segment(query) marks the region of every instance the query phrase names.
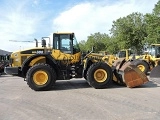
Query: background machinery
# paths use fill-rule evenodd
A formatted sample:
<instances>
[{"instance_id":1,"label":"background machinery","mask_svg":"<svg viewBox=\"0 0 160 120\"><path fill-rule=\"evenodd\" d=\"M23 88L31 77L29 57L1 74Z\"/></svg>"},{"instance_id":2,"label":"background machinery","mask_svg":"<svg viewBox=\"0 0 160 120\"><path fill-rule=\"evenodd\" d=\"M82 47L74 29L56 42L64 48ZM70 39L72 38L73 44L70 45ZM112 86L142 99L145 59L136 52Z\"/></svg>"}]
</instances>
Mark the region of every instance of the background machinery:
<instances>
[{"instance_id":1,"label":"background machinery","mask_svg":"<svg viewBox=\"0 0 160 120\"><path fill-rule=\"evenodd\" d=\"M0 55L0 75L4 73L4 68L10 65L9 64L10 55L6 54L7 55Z\"/></svg>"},{"instance_id":2,"label":"background machinery","mask_svg":"<svg viewBox=\"0 0 160 120\"><path fill-rule=\"evenodd\" d=\"M121 60L125 59L126 61L130 61L131 64L137 66L143 73L147 74L149 70L149 66L148 62L143 59L139 59L141 58L141 55L137 55L134 51L133 53L133 50L129 49L123 49L119 51L116 55L117 56L113 56L112 54L112 63L115 63L113 62L119 59ZM121 62L123 61L118 61Z\"/></svg>"},{"instance_id":3,"label":"background machinery","mask_svg":"<svg viewBox=\"0 0 160 120\"><path fill-rule=\"evenodd\" d=\"M145 53L141 59L145 60L148 64L150 68L151 72L150 70L150 77L152 78L156 77L154 78L160 78L160 73L159 75L160 71L160 44L151 44L148 49L148 52Z\"/></svg>"},{"instance_id":4,"label":"background machinery","mask_svg":"<svg viewBox=\"0 0 160 120\"><path fill-rule=\"evenodd\" d=\"M91 52L86 54L81 54L81 52L74 33L53 33L53 45L51 49L46 48L46 41L42 40L43 49L39 47L21 51L15 52L11 54L11 66L5 68L5 73L18 76L24 78L31 89L38 91L39 90L47 90L54 86L57 80L68 80L72 78L85 78L89 85L95 88L104 88L108 87L111 81L113 80L120 84L124 84L128 87L133 87L141 85L148 82L146 75L141 72L135 65L131 65L129 61L121 60L122 62L116 61L114 65L107 63L111 58L108 56L101 55L97 53L94 53L94 46Z\"/></svg>"},{"instance_id":5,"label":"background machinery","mask_svg":"<svg viewBox=\"0 0 160 120\"><path fill-rule=\"evenodd\" d=\"M158 77L159 79L160 75L159 73L160 71L160 66L159 68L160 62L160 44L151 44L148 48L147 46L146 52L145 50L143 55L135 56L137 55L132 55L132 53L134 53L129 50L124 50L120 51L120 57L126 57L126 59L130 59L132 62L132 64L136 65L140 70L146 74L149 72L150 72L150 77ZM131 57L132 56L134 57Z\"/></svg>"}]
</instances>

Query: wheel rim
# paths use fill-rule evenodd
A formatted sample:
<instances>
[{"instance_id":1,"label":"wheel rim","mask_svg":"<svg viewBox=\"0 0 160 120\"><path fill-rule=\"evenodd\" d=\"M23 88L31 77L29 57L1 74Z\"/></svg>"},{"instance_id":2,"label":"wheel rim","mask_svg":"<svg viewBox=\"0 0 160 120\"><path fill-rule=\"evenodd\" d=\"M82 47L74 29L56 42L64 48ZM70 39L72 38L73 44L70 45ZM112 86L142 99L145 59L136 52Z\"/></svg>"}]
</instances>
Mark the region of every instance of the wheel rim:
<instances>
[{"instance_id":1,"label":"wheel rim","mask_svg":"<svg viewBox=\"0 0 160 120\"><path fill-rule=\"evenodd\" d=\"M34 73L33 77L33 81L38 85L42 85L46 84L48 80L48 76L46 72L42 71L38 71Z\"/></svg>"},{"instance_id":2,"label":"wheel rim","mask_svg":"<svg viewBox=\"0 0 160 120\"><path fill-rule=\"evenodd\" d=\"M144 72L145 68L143 65L138 65L137 67L143 72Z\"/></svg>"},{"instance_id":3,"label":"wheel rim","mask_svg":"<svg viewBox=\"0 0 160 120\"><path fill-rule=\"evenodd\" d=\"M103 69L99 69L95 71L94 74L94 79L98 82L102 82L106 81L107 77L107 72Z\"/></svg>"}]
</instances>

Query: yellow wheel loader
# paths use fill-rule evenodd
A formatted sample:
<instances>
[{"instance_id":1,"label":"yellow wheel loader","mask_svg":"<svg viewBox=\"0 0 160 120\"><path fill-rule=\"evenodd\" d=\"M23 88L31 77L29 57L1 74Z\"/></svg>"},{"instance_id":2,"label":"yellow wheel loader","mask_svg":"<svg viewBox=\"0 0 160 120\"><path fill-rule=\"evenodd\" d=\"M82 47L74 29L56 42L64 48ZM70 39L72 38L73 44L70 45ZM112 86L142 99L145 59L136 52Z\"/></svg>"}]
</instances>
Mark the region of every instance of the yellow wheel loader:
<instances>
[{"instance_id":1,"label":"yellow wheel loader","mask_svg":"<svg viewBox=\"0 0 160 120\"><path fill-rule=\"evenodd\" d=\"M131 65L135 65L137 67L144 73L147 75L147 74L149 70L149 66L148 62L143 59L139 59L141 58L141 55L138 55L134 54L134 52L130 49L123 49L118 52L116 57L114 58L122 60L125 59L126 61L130 61Z\"/></svg>"},{"instance_id":2,"label":"yellow wheel loader","mask_svg":"<svg viewBox=\"0 0 160 120\"><path fill-rule=\"evenodd\" d=\"M128 87L134 87L139 86L149 81L146 76L146 75L141 72L137 67L131 65L123 60L122 62L118 62L113 66L108 63L110 58L103 55L97 54L99 53L94 53L94 49L89 53L85 54L81 54L81 52L74 33L53 33L53 44L52 49L47 50L45 41L42 42L43 49L38 48L15 52L11 56L11 66L5 68L6 73L24 78L30 88L36 91L43 90L48 90L56 84L56 80L68 80L72 78L85 78L89 85L93 87L98 89L103 88L107 88L112 80L116 81L117 83L126 85Z\"/></svg>"},{"instance_id":3,"label":"yellow wheel loader","mask_svg":"<svg viewBox=\"0 0 160 120\"><path fill-rule=\"evenodd\" d=\"M149 53L145 55L144 55L143 59L145 59L149 64L151 69L150 74L150 78L160 78L160 44L151 44L149 51Z\"/></svg>"},{"instance_id":4,"label":"yellow wheel loader","mask_svg":"<svg viewBox=\"0 0 160 120\"><path fill-rule=\"evenodd\" d=\"M146 53L143 55L132 57L135 59L133 59L130 57L129 57L131 54L132 53L128 50L124 50L120 51L120 58L126 58L126 60L129 59L131 59L133 65L136 65L140 70L146 74L149 72L150 72L150 77L154 78L152 77L160 78L160 73L159 75L160 67L159 68L160 60L160 44L151 44L148 48L148 50L144 52Z\"/></svg>"}]
</instances>

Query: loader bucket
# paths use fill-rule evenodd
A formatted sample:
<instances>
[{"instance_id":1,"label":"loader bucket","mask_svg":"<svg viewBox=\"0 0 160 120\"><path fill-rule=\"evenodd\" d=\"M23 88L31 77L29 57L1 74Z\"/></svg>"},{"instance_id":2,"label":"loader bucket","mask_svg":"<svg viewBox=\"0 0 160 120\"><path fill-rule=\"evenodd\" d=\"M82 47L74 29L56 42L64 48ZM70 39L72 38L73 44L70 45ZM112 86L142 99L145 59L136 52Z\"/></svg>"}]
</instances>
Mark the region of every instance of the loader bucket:
<instances>
[{"instance_id":1,"label":"loader bucket","mask_svg":"<svg viewBox=\"0 0 160 120\"><path fill-rule=\"evenodd\" d=\"M160 78L160 65L158 65L152 69L150 73L150 78Z\"/></svg>"},{"instance_id":2,"label":"loader bucket","mask_svg":"<svg viewBox=\"0 0 160 120\"><path fill-rule=\"evenodd\" d=\"M130 61L125 61L124 59L122 59L114 62L117 62L114 64L113 65L114 72L113 70L114 75L117 79L118 83L122 84L123 82L127 87L131 88L139 86L149 81L148 80L148 79L146 75L134 65L132 65ZM115 65L117 66L114 66Z\"/></svg>"}]
</instances>

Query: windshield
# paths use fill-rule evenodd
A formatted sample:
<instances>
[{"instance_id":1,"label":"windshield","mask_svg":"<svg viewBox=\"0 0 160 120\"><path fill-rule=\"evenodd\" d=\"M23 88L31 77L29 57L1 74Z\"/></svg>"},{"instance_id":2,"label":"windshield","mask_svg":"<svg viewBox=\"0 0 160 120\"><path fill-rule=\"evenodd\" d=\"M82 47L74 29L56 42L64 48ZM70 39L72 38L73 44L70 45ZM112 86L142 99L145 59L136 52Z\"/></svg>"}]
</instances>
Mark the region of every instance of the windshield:
<instances>
[{"instance_id":1,"label":"windshield","mask_svg":"<svg viewBox=\"0 0 160 120\"><path fill-rule=\"evenodd\" d=\"M119 51L118 53L118 57L121 58L126 57L126 51Z\"/></svg>"},{"instance_id":2,"label":"windshield","mask_svg":"<svg viewBox=\"0 0 160 120\"><path fill-rule=\"evenodd\" d=\"M61 41L60 44L61 42L60 46L60 50L66 53L71 53L71 43L70 36L66 34L67 35L61 35L60 38Z\"/></svg>"},{"instance_id":3,"label":"windshield","mask_svg":"<svg viewBox=\"0 0 160 120\"><path fill-rule=\"evenodd\" d=\"M155 46L152 46L150 49L150 54L153 56L155 56Z\"/></svg>"},{"instance_id":4,"label":"windshield","mask_svg":"<svg viewBox=\"0 0 160 120\"><path fill-rule=\"evenodd\" d=\"M150 50L150 54L155 57L158 58L160 57L160 46L156 46L154 45L152 46L151 46Z\"/></svg>"},{"instance_id":5,"label":"windshield","mask_svg":"<svg viewBox=\"0 0 160 120\"><path fill-rule=\"evenodd\" d=\"M155 46L155 56L156 58L160 58L160 46Z\"/></svg>"}]
</instances>

